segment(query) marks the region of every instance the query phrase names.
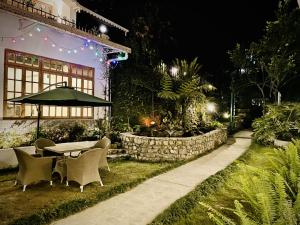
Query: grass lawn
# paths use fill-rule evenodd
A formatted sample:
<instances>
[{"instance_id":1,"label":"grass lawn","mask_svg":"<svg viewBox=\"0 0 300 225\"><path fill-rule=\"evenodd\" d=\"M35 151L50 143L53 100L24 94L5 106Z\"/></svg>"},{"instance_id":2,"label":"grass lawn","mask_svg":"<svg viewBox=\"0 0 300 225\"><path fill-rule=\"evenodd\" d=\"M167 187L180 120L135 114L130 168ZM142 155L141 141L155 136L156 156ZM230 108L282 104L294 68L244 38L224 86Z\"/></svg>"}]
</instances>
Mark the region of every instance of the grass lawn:
<instances>
[{"instance_id":1,"label":"grass lawn","mask_svg":"<svg viewBox=\"0 0 300 225\"><path fill-rule=\"evenodd\" d=\"M166 171L179 165L181 163L145 163L123 160L110 163L111 172L101 169L100 174L104 185L102 188L97 182L89 184L84 187L84 192L80 194L79 184L70 181L70 186L66 188L65 183L61 184L58 178L54 176L53 186L51 187L48 182L43 182L28 186L23 193L21 185L13 186L17 171L0 172L0 224L39 224L48 223L56 219L61 218L79 211L115 195L126 191L140 183L146 179Z\"/></svg>"},{"instance_id":2,"label":"grass lawn","mask_svg":"<svg viewBox=\"0 0 300 225\"><path fill-rule=\"evenodd\" d=\"M241 171L236 167L236 162L242 161L249 165L263 167L267 164L267 160L263 153L270 152L271 148L261 146L256 144L252 144L247 152L242 157L224 170L210 177L198 186L191 192L182 198L178 200L167 209L154 220L151 224L152 225L212 225L216 224L209 219L207 212L199 203L201 201L215 208L222 207L234 208L234 200L239 198L230 187L232 184L232 178L241 175ZM234 217L233 215L229 215L227 210L222 212L227 216Z\"/></svg>"}]
</instances>

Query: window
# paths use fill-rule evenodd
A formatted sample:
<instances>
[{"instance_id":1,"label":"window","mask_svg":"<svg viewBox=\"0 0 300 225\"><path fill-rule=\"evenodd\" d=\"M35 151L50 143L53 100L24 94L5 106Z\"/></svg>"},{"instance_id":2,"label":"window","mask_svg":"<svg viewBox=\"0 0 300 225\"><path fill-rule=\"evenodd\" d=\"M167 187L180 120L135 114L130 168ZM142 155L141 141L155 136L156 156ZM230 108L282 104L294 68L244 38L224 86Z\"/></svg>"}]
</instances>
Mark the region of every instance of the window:
<instances>
[{"instance_id":1,"label":"window","mask_svg":"<svg viewBox=\"0 0 300 225\"><path fill-rule=\"evenodd\" d=\"M69 63L53 59L50 59L10 50L5 50L5 77L4 100L4 118L31 118L37 116L37 109L35 105L12 103L6 100L13 98L35 93L45 90L52 90L61 84L56 85L54 84L65 82L69 86L73 87L77 90L90 94L94 93L93 85L94 73L94 69L89 67ZM42 106L42 118L93 118L93 107L70 107L48 106Z\"/></svg>"}]
</instances>

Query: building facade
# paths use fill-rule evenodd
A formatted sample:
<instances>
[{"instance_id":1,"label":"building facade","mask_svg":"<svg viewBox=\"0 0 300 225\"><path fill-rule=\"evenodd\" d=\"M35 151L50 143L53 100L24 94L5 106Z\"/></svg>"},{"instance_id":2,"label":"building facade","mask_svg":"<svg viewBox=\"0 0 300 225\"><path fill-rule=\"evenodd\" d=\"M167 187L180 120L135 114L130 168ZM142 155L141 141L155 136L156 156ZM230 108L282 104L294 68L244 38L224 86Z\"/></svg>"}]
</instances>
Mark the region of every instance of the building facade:
<instances>
[{"instance_id":1,"label":"building facade","mask_svg":"<svg viewBox=\"0 0 300 225\"><path fill-rule=\"evenodd\" d=\"M99 24L103 23L109 26L113 26L126 34L128 30L82 6L74 0L41 0L37 1L5 0L0 0L0 131L15 129L19 131L28 129L30 123L36 120L37 110L35 105L10 103L8 99L55 88L62 82L67 82L68 86L73 87L78 90L104 99L109 100L107 76L109 72L108 55L114 53L121 53L127 55L132 50L110 40L107 35L98 35L78 29L76 25L76 14L80 11L84 11L99 19ZM77 119L87 120L103 118L107 115L107 108L71 107L43 106L41 116L42 120L59 119ZM24 126L13 126L17 123Z\"/></svg>"}]
</instances>

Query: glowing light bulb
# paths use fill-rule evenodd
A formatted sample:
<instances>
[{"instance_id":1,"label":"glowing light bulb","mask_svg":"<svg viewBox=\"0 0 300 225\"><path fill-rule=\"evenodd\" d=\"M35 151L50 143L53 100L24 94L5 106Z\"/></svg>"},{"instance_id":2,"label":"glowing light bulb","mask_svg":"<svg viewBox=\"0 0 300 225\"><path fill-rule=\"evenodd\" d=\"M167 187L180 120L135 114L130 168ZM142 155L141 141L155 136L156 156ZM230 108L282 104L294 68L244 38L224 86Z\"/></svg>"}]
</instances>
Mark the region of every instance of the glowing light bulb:
<instances>
[{"instance_id":1,"label":"glowing light bulb","mask_svg":"<svg viewBox=\"0 0 300 225\"><path fill-rule=\"evenodd\" d=\"M56 46L53 42L52 47L56 47Z\"/></svg>"},{"instance_id":2,"label":"glowing light bulb","mask_svg":"<svg viewBox=\"0 0 300 225\"><path fill-rule=\"evenodd\" d=\"M47 41L48 39L48 37L44 37L44 41Z\"/></svg>"},{"instance_id":3,"label":"glowing light bulb","mask_svg":"<svg viewBox=\"0 0 300 225\"><path fill-rule=\"evenodd\" d=\"M23 37L21 37L20 40L23 41L26 39Z\"/></svg>"},{"instance_id":4,"label":"glowing light bulb","mask_svg":"<svg viewBox=\"0 0 300 225\"><path fill-rule=\"evenodd\" d=\"M101 62L103 62L103 59L101 58L98 60Z\"/></svg>"},{"instance_id":5,"label":"glowing light bulb","mask_svg":"<svg viewBox=\"0 0 300 225\"><path fill-rule=\"evenodd\" d=\"M61 48L59 48L59 51L62 52L64 50Z\"/></svg>"},{"instance_id":6,"label":"glowing light bulb","mask_svg":"<svg viewBox=\"0 0 300 225\"><path fill-rule=\"evenodd\" d=\"M84 47L79 48L81 49L82 52L84 49Z\"/></svg>"},{"instance_id":7,"label":"glowing light bulb","mask_svg":"<svg viewBox=\"0 0 300 225\"><path fill-rule=\"evenodd\" d=\"M39 33L41 30L38 26L36 29Z\"/></svg>"},{"instance_id":8,"label":"glowing light bulb","mask_svg":"<svg viewBox=\"0 0 300 225\"><path fill-rule=\"evenodd\" d=\"M69 54L72 52L69 50L66 52Z\"/></svg>"},{"instance_id":9,"label":"glowing light bulb","mask_svg":"<svg viewBox=\"0 0 300 225\"><path fill-rule=\"evenodd\" d=\"M27 34L31 37L34 35L31 33Z\"/></svg>"},{"instance_id":10,"label":"glowing light bulb","mask_svg":"<svg viewBox=\"0 0 300 225\"><path fill-rule=\"evenodd\" d=\"M16 43L16 40L14 39L11 40L13 41L11 42Z\"/></svg>"},{"instance_id":11,"label":"glowing light bulb","mask_svg":"<svg viewBox=\"0 0 300 225\"><path fill-rule=\"evenodd\" d=\"M76 55L77 51L75 48L73 51Z\"/></svg>"},{"instance_id":12,"label":"glowing light bulb","mask_svg":"<svg viewBox=\"0 0 300 225\"><path fill-rule=\"evenodd\" d=\"M100 32L102 33L106 33L107 31L107 27L106 26L102 24L99 28Z\"/></svg>"},{"instance_id":13,"label":"glowing light bulb","mask_svg":"<svg viewBox=\"0 0 300 225\"><path fill-rule=\"evenodd\" d=\"M89 45L89 49L92 50L95 48L91 45L90 47Z\"/></svg>"},{"instance_id":14,"label":"glowing light bulb","mask_svg":"<svg viewBox=\"0 0 300 225\"><path fill-rule=\"evenodd\" d=\"M92 41L88 39L87 42L90 43Z\"/></svg>"}]
</instances>

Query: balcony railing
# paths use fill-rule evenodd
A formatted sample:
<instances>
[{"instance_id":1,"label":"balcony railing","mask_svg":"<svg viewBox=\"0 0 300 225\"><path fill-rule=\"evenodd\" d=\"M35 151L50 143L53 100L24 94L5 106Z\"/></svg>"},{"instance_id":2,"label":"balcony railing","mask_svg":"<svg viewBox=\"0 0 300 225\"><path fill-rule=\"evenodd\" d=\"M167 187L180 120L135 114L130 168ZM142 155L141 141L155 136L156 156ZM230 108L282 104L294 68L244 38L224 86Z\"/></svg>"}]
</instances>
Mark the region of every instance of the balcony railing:
<instances>
[{"instance_id":1,"label":"balcony railing","mask_svg":"<svg viewBox=\"0 0 300 225\"><path fill-rule=\"evenodd\" d=\"M71 21L64 17L62 18L58 16L52 14L43 10L42 8L38 8L28 2L20 0L0 0L3 2L7 4L27 11L32 13L37 14L45 18L56 21L58 23L68 25L66 26L76 27L76 24L74 20L72 21Z\"/></svg>"}]
</instances>

